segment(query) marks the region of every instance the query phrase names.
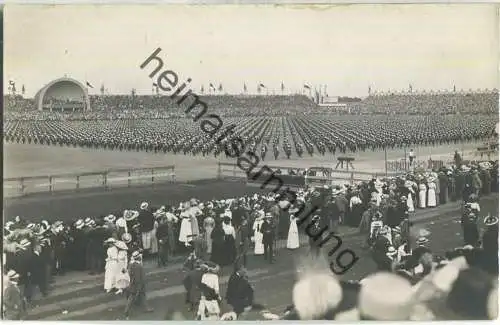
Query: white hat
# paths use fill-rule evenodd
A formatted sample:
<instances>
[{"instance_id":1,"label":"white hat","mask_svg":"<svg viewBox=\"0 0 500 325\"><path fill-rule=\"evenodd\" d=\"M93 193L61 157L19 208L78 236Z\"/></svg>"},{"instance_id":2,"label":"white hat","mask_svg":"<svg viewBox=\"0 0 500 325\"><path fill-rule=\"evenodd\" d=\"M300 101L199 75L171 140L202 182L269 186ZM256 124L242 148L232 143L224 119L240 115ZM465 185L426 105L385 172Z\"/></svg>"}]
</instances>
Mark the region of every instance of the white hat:
<instances>
[{"instance_id":1,"label":"white hat","mask_svg":"<svg viewBox=\"0 0 500 325\"><path fill-rule=\"evenodd\" d=\"M83 227L85 224L83 220L81 219L79 219L75 224L75 228L79 229L83 228Z\"/></svg>"},{"instance_id":2,"label":"white hat","mask_svg":"<svg viewBox=\"0 0 500 325\"><path fill-rule=\"evenodd\" d=\"M104 219L105 221L110 222L114 222L116 219L117 218L113 215L111 214L107 216Z\"/></svg>"},{"instance_id":3,"label":"white hat","mask_svg":"<svg viewBox=\"0 0 500 325\"><path fill-rule=\"evenodd\" d=\"M93 220L89 217L88 216L85 220L85 225L87 225L87 226L92 224L93 222Z\"/></svg>"},{"instance_id":4,"label":"white hat","mask_svg":"<svg viewBox=\"0 0 500 325\"><path fill-rule=\"evenodd\" d=\"M418 245L422 245L427 243L430 241L425 237L420 237L416 240L416 244Z\"/></svg>"},{"instance_id":5,"label":"white hat","mask_svg":"<svg viewBox=\"0 0 500 325\"><path fill-rule=\"evenodd\" d=\"M19 244L20 246L25 248L29 246L31 243L28 239L25 239L21 240Z\"/></svg>"},{"instance_id":6,"label":"white hat","mask_svg":"<svg viewBox=\"0 0 500 325\"><path fill-rule=\"evenodd\" d=\"M130 221L135 219L140 214L136 211L129 210L125 216L124 217L126 221Z\"/></svg>"},{"instance_id":7,"label":"white hat","mask_svg":"<svg viewBox=\"0 0 500 325\"><path fill-rule=\"evenodd\" d=\"M116 241L113 243L118 249L123 250L128 250L128 248L126 244L124 242L120 241Z\"/></svg>"},{"instance_id":8,"label":"white hat","mask_svg":"<svg viewBox=\"0 0 500 325\"><path fill-rule=\"evenodd\" d=\"M103 242L105 243L112 243L116 242L116 239L112 237L108 238L108 239Z\"/></svg>"},{"instance_id":9,"label":"white hat","mask_svg":"<svg viewBox=\"0 0 500 325\"><path fill-rule=\"evenodd\" d=\"M7 276L9 279L11 281L19 279L19 274L14 270L9 270L7 274Z\"/></svg>"},{"instance_id":10,"label":"white hat","mask_svg":"<svg viewBox=\"0 0 500 325\"><path fill-rule=\"evenodd\" d=\"M142 202L140 206L140 209L144 209L143 210L148 208L149 204L146 202Z\"/></svg>"},{"instance_id":11,"label":"white hat","mask_svg":"<svg viewBox=\"0 0 500 325\"><path fill-rule=\"evenodd\" d=\"M392 246L388 247L387 255L391 256L397 254L397 253L396 249Z\"/></svg>"},{"instance_id":12,"label":"white hat","mask_svg":"<svg viewBox=\"0 0 500 325\"><path fill-rule=\"evenodd\" d=\"M131 256L132 259L138 259L142 257L142 254L138 251L134 251Z\"/></svg>"},{"instance_id":13,"label":"white hat","mask_svg":"<svg viewBox=\"0 0 500 325\"><path fill-rule=\"evenodd\" d=\"M370 319L385 321L398 320L400 321L409 319L412 311L411 299L412 295L412 288L409 282L401 277L387 272L379 272L364 279L360 290L358 306L361 315Z\"/></svg>"},{"instance_id":14,"label":"white hat","mask_svg":"<svg viewBox=\"0 0 500 325\"><path fill-rule=\"evenodd\" d=\"M317 320L330 310L336 308L342 300L342 288L336 278L331 273L325 272L310 271L304 275L299 281L295 283L293 290L293 303L298 314L301 320Z\"/></svg>"},{"instance_id":15,"label":"white hat","mask_svg":"<svg viewBox=\"0 0 500 325\"><path fill-rule=\"evenodd\" d=\"M117 227L126 227L127 225L126 220L123 218L119 218L115 223Z\"/></svg>"},{"instance_id":16,"label":"white hat","mask_svg":"<svg viewBox=\"0 0 500 325\"><path fill-rule=\"evenodd\" d=\"M29 229L33 229L35 226L35 224L33 223L29 223L26 228Z\"/></svg>"},{"instance_id":17,"label":"white hat","mask_svg":"<svg viewBox=\"0 0 500 325\"><path fill-rule=\"evenodd\" d=\"M223 314L220 319L220 320L225 321L232 321L237 320L237 316L235 312L229 312L224 314Z\"/></svg>"}]
</instances>

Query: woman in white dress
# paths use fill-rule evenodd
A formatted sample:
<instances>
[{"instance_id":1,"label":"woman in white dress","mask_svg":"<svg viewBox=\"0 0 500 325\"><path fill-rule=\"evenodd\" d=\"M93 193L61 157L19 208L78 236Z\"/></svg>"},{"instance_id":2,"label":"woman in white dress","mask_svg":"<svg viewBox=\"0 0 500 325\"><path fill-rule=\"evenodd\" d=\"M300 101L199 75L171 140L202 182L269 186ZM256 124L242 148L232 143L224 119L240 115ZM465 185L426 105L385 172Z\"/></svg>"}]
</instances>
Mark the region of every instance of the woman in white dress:
<instances>
[{"instance_id":1,"label":"woman in white dress","mask_svg":"<svg viewBox=\"0 0 500 325\"><path fill-rule=\"evenodd\" d=\"M212 242L211 235L215 225L215 221L210 215L203 220L205 232L204 237L205 238L206 250L207 254L211 254L212 252Z\"/></svg>"},{"instance_id":2,"label":"woman in white dress","mask_svg":"<svg viewBox=\"0 0 500 325\"><path fill-rule=\"evenodd\" d=\"M264 215L263 213L259 213L259 215L254 222L253 226L254 236L254 243L255 245L254 250L254 254L257 255L262 255L264 254L263 235L260 229L264 221Z\"/></svg>"},{"instance_id":3,"label":"woman in white dress","mask_svg":"<svg viewBox=\"0 0 500 325\"><path fill-rule=\"evenodd\" d=\"M104 242L107 244L110 244L110 246L107 250L107 257L105 261L106 262L105 269L104 289L109 293L115 287L116 283L116 276L120 271L118 261L118 248L114 245L116 241L114 238L110 238Z\"/></svg>"},{"instance_id":4,"label":"woman in white dress","mask_svg":"<svg viewBox=\"0 0 500 325\"><path fill-rule=\"evenodd\" d=\"M180 215L181 221L181 223L179 233L179 240L180 242L185 244L185 246L189 246L189 244L187 244L191 241L192 233L191 216L189 213L188 208L184 207L181 209L183 210Z\"/></svg>"},{"instance_id":5,"label":"woman in white dress","mask_svg":"<svg viewBox=\"0 0 500 325\"><path fill-rule=\"evenodd\" d=\"M210 262L205 263L207 264L202 265L202 269L206 269L206 273L202 275L201 282L201 298L197 314L197 319L202 320L218 320L220 316L220 309L219 302L221 299L220 294L219 279L218 274L220 271L220 267L214 263Z\"/></svg>"},{"instance_id":6,"label":"woman in white dress","mask_svg":"<svg viewBox=\"0 0 500 325\"><path fill-rule=\"evenodd\" d=\"M434 181L430 180L429 179L428 186L428 207L436 207L436 185Z\"/></svg>"},{"instance_id":7,"label":"woman in white dress","mask_svg":"<svg viewBox=\"0 0 500 325\"><path fill-rule=\"evenodd\" d=\"M115 280L115 287L119 290L115 293L118 294L122 293L124 288L120 287L118 284L118 279L122 278L122 273L127 270L128 264L128 256L127 252L128 248L126 244L124 242L120 241L115 241L114 246L118 249L117 256L117 260Z\"/></svg>"},{"instance_id":8,"label":"woman in white dress","mask_svg":"<svg viewBox=\"0 0 500 325\"><path fill-rule=\"evenodd\" d=\"M426 186L423 182L419 184L419 208L426 208L426 194L427 188Z\"/></svg>"},{"instance_id":9,"label":"woman in white dress","mask_svg":"<svg viewBox=\"0 0 500 325\"><path fill-rule=\"evenodd\" d=\"M413 185L411 181L406 181L405 183L405 187L407 188L409 192L407 198L407 202L408 212L413 212L415 211L413 197L414 194Z\"/></svg>"},{"instance_id":10,"label":"woman in white dress","mask_svg":"<svg viewBox=\"0 0 500 325\"><path fill-rule=\"evenodd\" d=\"M288 233L287 244L287 248L292 250L295 249L299 248L300 243L299 242L299 237L297 223L297 219L292 213L290 216L290 224Z\"/></svg>"}]
</instances>

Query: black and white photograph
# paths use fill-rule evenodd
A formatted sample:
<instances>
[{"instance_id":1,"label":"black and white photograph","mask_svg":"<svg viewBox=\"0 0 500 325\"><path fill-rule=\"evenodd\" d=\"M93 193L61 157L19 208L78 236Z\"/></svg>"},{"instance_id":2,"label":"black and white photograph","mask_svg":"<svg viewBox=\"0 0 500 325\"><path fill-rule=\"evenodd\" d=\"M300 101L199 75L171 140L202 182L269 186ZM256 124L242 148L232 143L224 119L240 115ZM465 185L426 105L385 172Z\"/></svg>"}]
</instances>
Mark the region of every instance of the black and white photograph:
<instances>
[{"instance_id":1,"label":"black and white photograph","mask_svg":"<svg viewBox=\"0 0 500 325\"><path fill-rule=\"evenodd\" d=\"M498 319L499 138L500 4L391 4L311 5L80 4L7 4L3 6L3 178L2 320L87 321L214 321L409 321L494 320Z\"/></svg>"}]
</instances>

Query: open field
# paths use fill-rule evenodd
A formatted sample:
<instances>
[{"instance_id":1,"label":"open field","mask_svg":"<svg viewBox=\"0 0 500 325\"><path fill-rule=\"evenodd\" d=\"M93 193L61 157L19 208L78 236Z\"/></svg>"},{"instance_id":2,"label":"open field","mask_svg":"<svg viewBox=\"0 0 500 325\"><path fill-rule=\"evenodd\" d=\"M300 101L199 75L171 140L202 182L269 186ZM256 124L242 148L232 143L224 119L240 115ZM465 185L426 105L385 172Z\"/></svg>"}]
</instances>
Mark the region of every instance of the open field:
<instances>
[{"instance_id":1,"label":"open field","mask_svg":"<svg viewBox=\"0 0 500 325\"><path fill-rule=\"evenodd\" d=\"M175 165L175 172L178 180L184 181L215 178L217 171L217 165L218 161L236 163L236 159L232 159L197 156L190 156L147 152L115 151L107 150L22 144L6 143L4 147L4 178L23 177L72 173L98 172L110 169L132 168L148 168ZM464 152L465 157L469 151L476 149L482 142L472 142L451 146L430 146L412 147L418 159L425 160L431 158L435 160L452 160L454 151ZM336 167L336 157L329 154L324 156L316 155L299 158L293 155L290 160L281 158L277 160L267 159L260 165L279 166L301 168L317 166ZM384 152L379 150L345 154L355 158L354 166L356 170L365 171L384 172ZM399 149L387 150L387 160L398 160L404 158L404 149Z\"/></svg>"}]
</instances>

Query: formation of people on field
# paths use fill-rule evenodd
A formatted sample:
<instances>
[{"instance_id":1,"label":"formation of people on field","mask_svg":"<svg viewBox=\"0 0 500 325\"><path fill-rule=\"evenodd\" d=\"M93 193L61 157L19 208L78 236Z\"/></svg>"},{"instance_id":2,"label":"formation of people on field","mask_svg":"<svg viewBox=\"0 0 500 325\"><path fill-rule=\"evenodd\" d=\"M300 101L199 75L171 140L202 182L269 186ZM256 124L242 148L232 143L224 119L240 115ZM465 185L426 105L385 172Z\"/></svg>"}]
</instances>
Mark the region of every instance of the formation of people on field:
<instances>
[{"instance_id":1,"label":"formation of people on field","mask_svg":"<svg viewBox=\"0 0 500 325\"><path fill-rule=\"evenodd\" d=\"M4 141L15 143L78 147L125 151L142 151L191 155L227 155L226 149L232 147L226 143L235 137L241 138L246 152L252 152L262 159L276 159L296 155L300 157L306 156L331 154L337 155L369 150L381 150L385 148L400 148L404 146L439 145L488 139L493 136L495 121L489 116L442 116L438 117L422 116L393 117L373 116L368 119L361 116L332 116L311 115L290 117L232 117L224 118L223 124L214 135L200 130L200 124L184 118L162 119L127 119L72 121L64 120L4 121ZM228 135L227 130L232 127L232 135Z\"/></svg>"},{"instance_id":2,"label":"formation of people on field","mask_svg":"<svg viewBox=\"0 0 500 325\"><path fill-rule=\"evenodd\" d=\"M335 234L341 224L357 228L366 235L366 247L371 249L374 260L379 270L392 270L397 262L411 270L415 268L415 262L402 263L413 254L408 247L409 214L416 209L444 204L449 200L462 200L466 203L462 220L465 243L476 248L485 242L480 240L477 223L480 213L478 198L498 190L498 161L471 166L451 167L434 172L414 172L399 177L356 184L305 188L293 193L245 196L238 198L201 202L195 199L176 205L153 207L144 201L137 210L118 211L101 218L84 218L71 221L46 221L31 223L28 219L19 217L6 223L4 229L4 270L17 275L23 298L31 302L34 287L38 286L42 295L47 295L52 276L72 270L86 271L94 274L104 273L104 290L110 293L121 293L128 288L133 280L127 269L134 255L156 260L159 267L165 266L174 254L190 255L185 266L191 270L211 270L236 265L247 267L247 256L251 254L261 256L270 263L275 263L277 244L282 238L288 249L296 249L305 244L300 238L307 234L298 222L301 212L317 208L311 218L311 228L318 232L325 227ZM319 252L314 241L309 240L310 249ZM199 301L190 299L189 303L194 307ZM143 299L143 294L138 290L136 298ZM425 244L427 238L421 238L418 243ZM484 258L478 258L479 264L484 262Z\"/></svg>"}]
</instances>

